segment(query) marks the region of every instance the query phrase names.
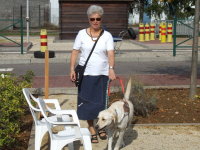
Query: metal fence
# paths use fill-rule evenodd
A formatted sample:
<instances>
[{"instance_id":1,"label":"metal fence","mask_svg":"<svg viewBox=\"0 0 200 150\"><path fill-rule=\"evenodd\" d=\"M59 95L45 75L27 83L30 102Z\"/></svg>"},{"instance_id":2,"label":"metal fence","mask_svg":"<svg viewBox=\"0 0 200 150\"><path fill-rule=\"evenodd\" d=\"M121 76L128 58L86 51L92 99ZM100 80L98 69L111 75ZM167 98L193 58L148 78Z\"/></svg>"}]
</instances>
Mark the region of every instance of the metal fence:
<instances>
[{"instance_id":1,"label":"metal fence","mask_svg":"<svg viewBox=\"0 0 200 150\"><path fill-rule=\"evenodd\" d=\"M37 5L39 6L29 6L29 24L30 28L38 28L45 27L51 24L50 19L50 9L48 5L43 6ZM6 15L2 15L0 19L9 19L13 20L18 19L20 18L20 14L22 11L22 17L24 21L23 22L23 27L26 27L26 16L27 18L26 6L24 5L20 6L11 8L11 11L7 12L6 11ZM3 24L0 24L0 28L4 28L3 27L8 25L11 23L3 22ZM17 25L13 25L12 29L15 29L20 27L19 24L15 24Z\"/></svg>"},{"instance_id":2,"label":"metal fence","mask_svg":"<svg viewBox=\"0 0 200 150\"><path fill-rule=\"evenodd\" d=\"M189 36L189 37L193 36L193 29L190 27L194 27L193 26L194 21L192 20L178 20L177 24L176 25L176 35L179 36ZM174 28L174 20L155 20L154 22L156 26L155 32L156 30L156 35L160 34L159 33L159 26L161 22L165 22L166 24L171 23L172 23L172 24ZM173 31L174 33L174 30Z\"/></svg>"},{"instance_id":3,"label":"metal fence","mask_svg":"<svg viewBox=\"0 0 200 150\"><path fill-rule=\"evenodd\" d=\"M39 28L45 26L47 26L49 24L50 18L49 20L50 13L49 8L48 6L44 7L42 7L39 5L37 6L30 6L29 9L29 15L30 27L33 28ZM15 19L20 17L20 7L13 7L13 18ZM22 18L25 20L26 20L26 10L26 6L22 6ZM24 20L24 25L22 26L26 27L26 21L25 22Z\"/></svg>"}]
</instances>

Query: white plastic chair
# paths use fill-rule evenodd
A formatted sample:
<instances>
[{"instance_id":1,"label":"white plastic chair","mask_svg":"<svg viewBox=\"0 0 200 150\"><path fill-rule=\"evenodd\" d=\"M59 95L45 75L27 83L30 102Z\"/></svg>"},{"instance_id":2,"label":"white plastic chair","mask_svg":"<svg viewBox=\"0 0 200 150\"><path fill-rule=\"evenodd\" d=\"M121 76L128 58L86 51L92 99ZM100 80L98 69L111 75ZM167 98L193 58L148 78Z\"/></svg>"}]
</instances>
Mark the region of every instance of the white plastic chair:
<instances>
[{"instance_id":1,"label":"white plastic chair","mask_svg":"<svg viewBox=\"0 0 200 150\"><path fill-rule=\"evenodd\" d=\"M32 102L36 102L37 105L38 103L38 99L34 97L31 93L27 88L23 88L23 93L28 104L35 124L35 150L40 150L41 143L44 135L48 130L46 124L45 119L38 119L37 114L37 112L41 112L39 108L35 107L32 103ZM61 115L63 116L56 114L58 115L53 115L55 116L48 117L49 119L54 121L59 120L70 121L72 120L70 116L69 118L69 115ZM46 103L50 103L54 104L56 110L61 110L61 108L57 99L44 99L45 104ZM68 111L74 115L76 115L76 113L77 112L69 110L71 111ZM78 117L76 117L77 122L78 121Z\"/></svg>"},{"instance_id":2,"label":"white plastic chair","mask_svg":"<svg viewBox=\"0 0 200 150\"><path fill-rule=\"evenodd\" d=\"M90 137L90 133L88 129L86 128L80 128L80 127L79 123L75 120L71 121L73 122L59 121L53 121L46 116L48 115L46 115L48 112L54 114L61 114L59 115L69 114L69 112L67 111L53 110L47 107L47 106L43 100L39 98L38 99L39 103L39 107L46 121L46 124L50 135L51 143L50 150L60 150L66 145L68 145L69 148L73 148L73 144L71 145L68 144L73 143L73 141L77 141L78 140L82 141L84 149L85 150L92 150L91 140ZM64 129L61 131L59 131L56 133L52 131L54 125L62 126L63 127L64 125Z\"/></svg>"}]
</instances>

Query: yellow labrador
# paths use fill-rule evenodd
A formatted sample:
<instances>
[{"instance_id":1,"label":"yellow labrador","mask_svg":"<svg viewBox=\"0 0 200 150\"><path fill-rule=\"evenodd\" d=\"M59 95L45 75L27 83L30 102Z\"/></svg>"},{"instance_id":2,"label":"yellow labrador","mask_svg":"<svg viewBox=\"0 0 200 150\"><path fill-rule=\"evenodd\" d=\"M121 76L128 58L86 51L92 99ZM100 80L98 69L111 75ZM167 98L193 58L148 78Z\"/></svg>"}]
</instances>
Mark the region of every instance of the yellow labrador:
<instances>
[{"instance_id":1,"label":"yellow labrador","mask_svg":"<svg viewBox=\"0 0 200 150\"><path fill-rule=\"evenodd\" d=\"M113 138L116 136L114 135L118 136L116 144L114 150L119 150L121 146L125 146L124 145L123 137L126 129L131 123L131 121L133 117L134 109L133 105L131 101L129 101L129 98L131 90L131 77L128 82L124 98L111 104L111 106L107 109L100 112L98 116L98 121L96 126L99 130L104 129L108 130L107 131L108 137L108 150L112 150L112 148Z\"/></svg>"}]
</instances>

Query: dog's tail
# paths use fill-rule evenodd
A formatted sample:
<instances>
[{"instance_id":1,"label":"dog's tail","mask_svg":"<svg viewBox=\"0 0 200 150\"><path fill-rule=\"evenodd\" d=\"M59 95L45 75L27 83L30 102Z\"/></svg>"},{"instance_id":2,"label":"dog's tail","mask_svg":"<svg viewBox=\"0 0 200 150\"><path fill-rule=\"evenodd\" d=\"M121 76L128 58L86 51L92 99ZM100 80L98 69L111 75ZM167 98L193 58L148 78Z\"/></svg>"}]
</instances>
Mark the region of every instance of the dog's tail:
<instances>
[{"instance_id":1,"label":"dog's tail","mask_svg":"<svg viewBox=\"0 0 200 150\"><path fill-rule=\"evenodd\" d=\"M126 91L124 97L124 99L129 100L130 95L131 91L131 88L132 80L130 76L126 89Z\"/></svg>"}]
</instances>

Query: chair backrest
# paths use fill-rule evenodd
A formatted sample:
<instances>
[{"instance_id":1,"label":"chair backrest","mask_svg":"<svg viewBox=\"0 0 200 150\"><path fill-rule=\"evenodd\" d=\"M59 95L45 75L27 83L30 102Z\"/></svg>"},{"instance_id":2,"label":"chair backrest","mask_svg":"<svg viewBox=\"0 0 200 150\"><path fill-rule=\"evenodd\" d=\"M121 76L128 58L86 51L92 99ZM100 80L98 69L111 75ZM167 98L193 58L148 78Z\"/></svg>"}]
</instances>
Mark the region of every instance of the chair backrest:
<instances>
[{"instance_id":1,"label":"chair backrest","mask_svg":"<svg viewBox=\"0 0 200 150\"><path fill-rule=\"evenodd\" d=\"M43 99L39 98L38 99L38 105L44 118L45 118L47 127L50 135L51 137L52 138L53 138L53 134L52 130L53 124L51 124L51 120L47 117L48 115L48 110L47 106L44 101Z\"/></svg>"},{"instance_id":2,"label":"chair backrest","mask_svg":"<svg viewBox=\"0 0 200 150\"><path fill-rule=\"evenodd\" d=\"M26 100L29 106L29 108L30 110L35 123L36 124L38 124L39 119L38 118L36 113L41 111L40 110L40 109L36 107L31 103L36 102L37 105L38 103L38 99L32 95L30 91L26 88L23 88L22 90Z\"/></svg>"}]
</instances>

